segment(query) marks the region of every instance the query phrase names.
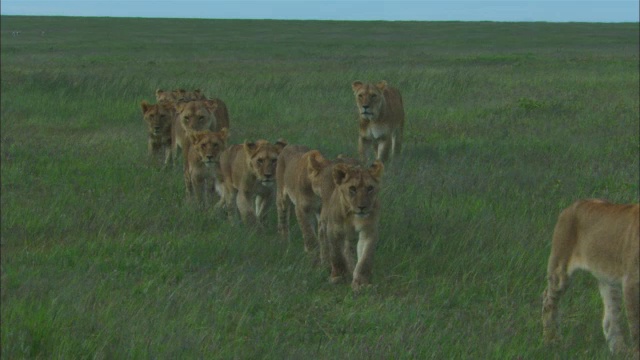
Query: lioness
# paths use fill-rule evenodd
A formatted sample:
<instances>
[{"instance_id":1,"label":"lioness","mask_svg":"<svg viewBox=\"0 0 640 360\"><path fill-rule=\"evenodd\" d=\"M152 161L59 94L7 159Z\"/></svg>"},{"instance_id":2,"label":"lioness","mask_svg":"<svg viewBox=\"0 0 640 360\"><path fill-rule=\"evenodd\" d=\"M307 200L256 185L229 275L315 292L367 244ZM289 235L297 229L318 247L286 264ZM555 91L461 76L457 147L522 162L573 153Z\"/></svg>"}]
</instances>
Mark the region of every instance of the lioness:
<instances>
[{"instance_id":1,"label":"lioness","mask_svg":"<svg viewBox=\"0 0 640 360\"><path fill-rule=\"evenodd\" d=\"M164 164L167 165L171 159L171 137L174 112L173 104L166 102L160 102L156 104L150 104L146 101L142 101L141 106L144 121L147 123L148 131L148 153L151 159L158 159L164 151Z\"/></svg>"},{"instance_id":2,"label":"lioness","mask_svg":"<svg viewBox=\"0 0 640 360\"><path fill-rule=\"evenodd\" d=\"M557 307L560 296L568 286L570 277L575 269L586 269L598 279L600 292L604 305L603 330L610 350L615 353L623 352L625 348L623 334L619 318L621 314L621 298L624 297L631 338L634 345L637 358L640 345L639 310L640 272L639 254L640 250L640 213L638 204L624 205L613 204L602 200L582 200L576 202L561 212L555 226L547 269L548 284L543 295L542 319L545 342L553 341L557 336L558 311Z\"/></svg>"},{"instance_id":3,"label":"lioness","mask_svg":"<svg viewBox=\"0 0 640 360\"><path fill-rule=\"evenodd\" d=\"M387 85L387 82L383 80L376 84L367 84L360 81L353 81L352 88L355 96L359 117L359 133L358 150L362 161L366 161L368 148L372 147L376 159L386 162L391 157L397 156L401 151L404 120L405 116L401 94L397 89Z\"/></svg>"},{"instance_id":4,"label":"lioness","mask_svg":"<svg viewBox=\"0 0 640 360\"><path fill-rule=\"evenodd\" d=\"M328 201L322 201L321 220L326 228L326 236L329 246L329 255L331 266L331 281L335 283L340 282L350 271L353 275L351 286L355 292L371 282L374 252L378 236L378 229L380 206L378 198L380 183L384 168L381 160L377 160L369 167L344 163L338 163L333 167L332 174L335 187ZM357 237L357 261L354 265L353 242Z\"/></svg>"},{"instance_id":5,"label":"lioness","mask_svg":"<svg viewBox=\"0 0 640 360\"><path fill-rule=\"evenodd\" d=\"M214 190L219 194L221 198L216 207L222 204L224 191L222 175L220 169L220 154L224 151L228 133L227 129L225 128L218 132L214 132L207 130L196 132L190 134L190 145L184 169L184 178L186 190L188 198L196 201L201 205L205 205L207 201L212 200Z\"/></svg>"},{"instance_id":6,"label":"lioness","mask_svg":"<svg viewBox=\"0 0 640 360\"><path fill-rule=\"evenodd\" d=\"M278 155L287 144L284 140L280 139L274 145L263 139L253 142L246 141L245 143L233 145L226 149L221 156L221 168L224 178L226 204L230 219L234 216L232 211L234 199L243 223L261 225L267 210L271 203L275 189L275 173Z\"/></svg>"}]
</instances>

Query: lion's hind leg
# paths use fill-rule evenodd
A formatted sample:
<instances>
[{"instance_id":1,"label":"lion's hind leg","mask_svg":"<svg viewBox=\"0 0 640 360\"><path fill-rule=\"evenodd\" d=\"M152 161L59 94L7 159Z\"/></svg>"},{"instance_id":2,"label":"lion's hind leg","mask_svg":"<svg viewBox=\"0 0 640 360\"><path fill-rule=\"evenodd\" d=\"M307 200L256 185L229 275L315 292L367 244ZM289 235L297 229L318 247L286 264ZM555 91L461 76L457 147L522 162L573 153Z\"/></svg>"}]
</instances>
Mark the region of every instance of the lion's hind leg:
<instances>
[{"instance_id":1,"label":"lion's hind leg","mask_svg":"<svg viewBox=\"0 0 640 360\"><path fill-rule=\"evenodd\" d=\"M640 305L640 286L637 275L635 278L628 276L623 282L623 292L627 318L631 337L632 345L634 348L636 358L640 358L640 313L639 309Z\"/></svg>"},{"instance_id":2,"label":"lion's hind leg","mask_svg":"<svg viewBox=\"0 0 640 360\"><path fill-rule=\"evenodd\" d=\"M621 289L615 284L610 283L606 281L600 280L598 284L604 307L604 313L602 322L603 332L609 347L612 353L618 353L624 351L624 336L620 324L621 302L622 298Z\"/></svg>"}]
</instances>

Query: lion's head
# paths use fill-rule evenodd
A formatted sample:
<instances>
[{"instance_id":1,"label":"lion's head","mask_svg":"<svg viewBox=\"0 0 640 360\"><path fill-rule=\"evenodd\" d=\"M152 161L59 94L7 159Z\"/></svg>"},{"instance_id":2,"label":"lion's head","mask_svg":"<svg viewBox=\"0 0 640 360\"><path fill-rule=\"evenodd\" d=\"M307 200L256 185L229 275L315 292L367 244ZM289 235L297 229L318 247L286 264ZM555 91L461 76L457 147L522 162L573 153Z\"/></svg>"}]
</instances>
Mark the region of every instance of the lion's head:
<instances>
[{"instance_id":1,"label":"lion's head","mask_svg":"<svg viewBox=\"0 0 640 360\"><path fill-rule=\"evenodd\" d=\"M150 104L146 101L142 101L141 106L143 117L148 127L148 131L150 135L155 136L166 134L170 132L174 111L173 104L169 102L162 102L155 104Z\"/></svg>"},{"instance_id":2,"label":"lion's head","mask_svg":"<svg viewBox=\"0 0 640 360\"><path fill-rule=\"evenodd\" d=\"M228 132L227 128L223 128L220 132L214 132L207 130L195 132L190 135L190 140L193 145L192 149L197 153L198 159L207 166L211 166L215 163L219 161L220 155L225 148L228 136Z\"/></svg>"},{"instance_id":3,"label":"lion's head","mask_svg":"<svg viewBox=\"0 0 640 360\"><path fill-rule=\"evenodd\" d=\"M287 144L285 140L280 139L274 145L265 140L260 140L253 142L245 142L243 145L249 167L259 181L265 185L272 185L275 181L275 177L277 161L278 156L281 151Z\"/></svg>"},{"instance_id":4,"label":"lion's head","mask_svg":"<svg viewBox=\"0 0 640 360\"><path fill-rule=\"evenodd\" d=\"M384 105L384 96L383 92L387 85L387 82L383 80L374 85L361 82L362 81L354 81L352 84L352 88L354 93L359 114L362 118L366 118L368 120L375 120L380 116L380 111Z\"/></svg>"},{"instance_id":5,"label":"lion's head","mask_svg":"<svg viewBox=\"0 0 640 360\"><path fill-rule=\"evenodd\" d=\"M381 161L377 160L368 168L358 165L354 165L346 163L339 163L334 166L332 173L333 179L340 196L340 201L347 213L355 215L356 217L363 218L367 217L375 212L378 206L377 197L384 167Z\"/></svg>"},{"instance_id":6,"label":"lion's head","mask_svg":"<svg viewBox=\"0 0 640 360\"><path fill-rule=\"evenodd\" d=\"M214 100L205 100L203 101L199 101L177 102L176 107L177 116L179 122L186 131L201 131L206 129L210 129L215 120L214 110L217 108L218 103Z\"/></svg>"}]
</instances>

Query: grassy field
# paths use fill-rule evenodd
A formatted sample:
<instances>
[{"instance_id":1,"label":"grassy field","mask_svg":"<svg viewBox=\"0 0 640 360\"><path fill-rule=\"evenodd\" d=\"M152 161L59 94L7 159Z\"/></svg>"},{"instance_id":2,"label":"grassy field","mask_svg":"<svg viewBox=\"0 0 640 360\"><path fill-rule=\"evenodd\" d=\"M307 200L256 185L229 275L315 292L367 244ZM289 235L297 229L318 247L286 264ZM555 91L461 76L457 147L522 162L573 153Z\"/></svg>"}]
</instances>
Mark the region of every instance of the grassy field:
<instances>
[{"instance_id":1,"label":"grassy field","mask_svg":"<svg viewBox=\"0 0 640 360\"><path fill-rule=\"evenodd\" d=\"M607 359L609 355L601 329L601 303L594 278L579 272L561 303L563 342L548 348L542 345L540 315L551 232L558 212L578 198L601 197L624 203L639 201L639 24L404 22L337 22L1 17L1 358L127 359L132 358L407 359ZM351 81L385 80L402 91L407 115L403 155L386 170L381 198L383 208L372 289L355 296L348 285L330 285L327 271L313 268L305 257L297 225L288 244L277 237L275 207L269 215L266 233L262 234L185 205L181 167L163 170L148 164L140 101L154 99L155 88L197 88L228 103L233 143L260 138L309 145L329 157L356 154L357 124Z\"/></svg>"}]
</instances>

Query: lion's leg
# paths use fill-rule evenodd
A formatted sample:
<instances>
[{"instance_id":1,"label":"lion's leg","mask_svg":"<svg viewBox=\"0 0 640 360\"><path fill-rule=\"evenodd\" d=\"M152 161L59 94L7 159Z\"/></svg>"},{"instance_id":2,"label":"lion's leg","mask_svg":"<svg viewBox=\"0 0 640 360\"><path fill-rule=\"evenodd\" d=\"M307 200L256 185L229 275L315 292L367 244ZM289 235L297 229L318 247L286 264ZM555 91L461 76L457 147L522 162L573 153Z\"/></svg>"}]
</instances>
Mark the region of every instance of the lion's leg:
<instances>
[{"instance_id":1,"label":"lion's leg","mask_svg":"<svg viewBox=\"0 0 640 360\"><path fill-rule=\"evenodd\" d=\"M627 318L632 342L637 358L640 351L640 313L639 309L640 305L640 285L638 282L638 278L633 279L633 277L627 277L623 283L623 291Z\"/></svg>"},{"instance_id":2,"label":"lion's leg","mask_svg":"<svg viewBox=\"0 0 640 360\"><path fill-rule=\"evenodd\" d=\"M329 244L329 258L331 265L331 272L330 281L335 284L344 281L346 274L348 273L347 264L343 255L342 251L345 241L344 233L340 232L331 231L331 229L327 229L327 237Z\"/></svg>"},{"instance_id":3,"label":"lion's leg","mask_svg":"<svg viewBox=\"0 0 640 360\"><path fill-rule=\"evenodd\" d=\"M357 262L354 269L353 274L352 288L357 291L364 286L369 285L371 281L373 265L374 252L377 235L363 231L360 231L359 238L357 245Z\"/></svg>"},{"instance_id":4,"label":"lion's leg","mask_svg":"<svg viewBox=\"0 0 640 360\"><path fill-rule=\"evenodd\" d=\"M165 149L164 164L165 166L169 165L173 165L172 159L172 155L171 146L169 145L167 146L165 146L164 151Z\"/></svg>"},{"instance_id":5,"label":"lion's leg","mask_svg":"<svg viewBox=\"0 0 640 360\"><path fill-rule=\"evenodd\" d=\"M290 209L291 203L288 197L282 190L283 189L278 189L276 200L277 215L278 225L278 231L280 235L283 239L288 240L289 238L289 227Z\"/></svg>"},{"instance_id":6,"label":"lion's leg","mask_svg":"<svg viewBox=\"0 0 640 360\"><path fill-rule=\"evenodd\" d=\"M374 145L375 150L376 148L376 158L384 163L387 163L392 146L391 141L391 139L387 137L375 140Z\"/></svg>"},{"instance_id":7,"label":"lion's leg","mask_svg":"<svg viewBox=\"0 0 640 360\"><path fill-rule=\"evenodd\" d=\"M559 269L558 272L553 271L549 273L547 286L543 293L542 319L543 327L543 336L545 343L550 343L558 338L558 303L563 293L566 289L568 284L568 278L564 269Z\"/></svg>"},{"instance_id":8,"label":"lion's leg","mask_svg":"<svg viewBox=\"0 0 640 360\"><path fill-rule=\"evenodd\" d=\"M185 186L186 198L187 200L191 200L193 195L193 186L191 177L189 172L188 169L185 169L184 174L184 180Z\"/></svg>"},{"instance_id":9,"label":"lion's leg","mask_svg":"<svg viewBox=\"0 0 640 360\"><path fill-rule=\"evenodd\" d=\"M273 201L272 200L272 193L271 192L267 193L258 194L255 198L255 212L256 218L259 224L261 224L265 221L267 211Z\"/></svg>"},{"instance_id":10,"label":"lion's leg","mask_svg":"<svg viewBox=\"0 0 640 360\"><path fill-rule=\"evenodd\" d=\"M317 245L317 240L316 235L312 226L313 216L313 211L309 205L300 203L295 207L295 211L296 217L302 233L304 243L304 247L305 251L309 254L313 253L316 249Z\"/></svg>"},{"instance_id":11,"label":"lion's leg","mask_svg":"<svg viewBox=\"0 0 640 360\"><path fill-rule=\"evenodd\" d=\"M358 147L358 151L360 158L360 160L364 162L367 161L367 154L370 150L372 146L372 141L369 139L365 137L360 136L359 138Z\"/></svg>"},{"instance_id":12,"label":"lion's leg","mask_svg":"<svg viewBox=\"0 0 640 360\"><path fill-rule=\"evenodd\" d=\"M330 253L328 239L327 237L326 224L319 215L317 218L317 238L319 250L319 258L320 264L327 264L329 259L328 258Z\"/></svg>"},{"instance_id":13,"label":"lion's leg","mask_svg":"<svg viewBox=\"0 0 640 360\"><path fill-rule=\"evenodd\" d=\"M196 177L194 180L192 177L192 186L193 188L192 192L194 196L196 203L200 206L204 205L204 203L206 196L206 183L203 178Z\"/></svg>"},{"instance_id":14,"label":"lion's leg","mask_svg":"<svg viewBox=\"0 0 640 360\"><path fill-rule=\"evenodd\" d=\"M243 191L238 191L236 198L236 204L242 220L246 224L251 224L255 223L256 217L253 207L250 200L250 194Z\"/></svg>"},{"instance_id":15,"label":"lion's leg","mask_svg":"<svg viewBox=\"0 0 640 360\"><path fill-rule=\"evenodd\" d=\"M227 212L227 214L229 221L233 221L234 215L237 210L237 193L234 188L226 185L225 186L225 205ZM235 203L236 205L233 204Z\"/></svg>"},{"instance_id":16,"label":"lion's leg","mask_svg":"<svg viewBox=\"0 0 640 360\"><path fill-rule=\"evenodd\" d=\"M601 280L599 286L600 293L604 304L604 314L602 323L603 331L611 352L618 353L624 350L624 337L620 323L621 303L622 297L621 290L616 286Z\"/></svg>"}]
</instances>

